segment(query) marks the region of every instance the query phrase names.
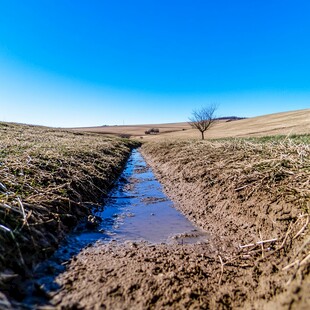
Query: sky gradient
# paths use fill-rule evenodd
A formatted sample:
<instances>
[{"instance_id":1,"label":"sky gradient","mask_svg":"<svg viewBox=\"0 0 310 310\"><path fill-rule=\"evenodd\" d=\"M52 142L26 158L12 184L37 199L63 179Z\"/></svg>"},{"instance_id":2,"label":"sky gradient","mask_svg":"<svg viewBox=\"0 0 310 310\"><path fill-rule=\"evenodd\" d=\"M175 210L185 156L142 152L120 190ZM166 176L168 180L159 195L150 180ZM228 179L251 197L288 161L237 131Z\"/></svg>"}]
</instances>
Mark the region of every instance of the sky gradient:
<instances>
[{"instance_id":1,"label":"sky gradient","mask_svg":"<svg viewBox=\"0 0 310 310\"><path fill-rule=\"evenodd\" d=\"M0 121L8 121L64 127L81 126L94 126L108 124L136 124L187 121L193 109L213 103L219 104L218 116L255 116L283 111L310 108L310 1L291 1L283 0L241 1L175 0L87 1L49 0L32 1L0 0Z\"/></svg>"}]
</instances>

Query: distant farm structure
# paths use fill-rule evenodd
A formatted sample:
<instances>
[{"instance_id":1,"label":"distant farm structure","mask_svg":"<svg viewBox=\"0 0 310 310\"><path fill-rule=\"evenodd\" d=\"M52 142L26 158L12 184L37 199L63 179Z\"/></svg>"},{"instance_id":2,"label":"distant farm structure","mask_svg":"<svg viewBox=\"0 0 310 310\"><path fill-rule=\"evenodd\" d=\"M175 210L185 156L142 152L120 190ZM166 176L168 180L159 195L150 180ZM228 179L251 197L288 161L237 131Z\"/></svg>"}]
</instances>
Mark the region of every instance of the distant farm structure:
<instances>
[{"instance_id":1,"label":"distant farm structure","mask_svg":"<svg viewBox=\"0 0 310 310\"><path fill-rule=\"evenodd\" d=\"M146 135L151 134L159 134L159 129L157 128L152 128L150 129L145 131L145 133Z\"/></svg>"}]
</instances>

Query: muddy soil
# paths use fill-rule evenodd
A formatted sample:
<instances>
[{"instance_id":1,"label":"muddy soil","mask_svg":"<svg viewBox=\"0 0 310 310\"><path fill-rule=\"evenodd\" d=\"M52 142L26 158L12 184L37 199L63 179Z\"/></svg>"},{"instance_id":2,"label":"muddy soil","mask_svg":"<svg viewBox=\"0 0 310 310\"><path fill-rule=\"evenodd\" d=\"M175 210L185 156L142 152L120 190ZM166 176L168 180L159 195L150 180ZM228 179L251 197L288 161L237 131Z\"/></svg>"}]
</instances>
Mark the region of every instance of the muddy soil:
<instances>
[{"instance_id":1,"label":"muddy soil","mask_svg":"<svg viewBox=\"0 0 310 310\"><path fill-rule=\"evenodd\" d=\"M181 245L134 243L103 245L86 249L70 262L67 272L57 278L62 289L51 298L50 306L59 309L269 309L310 309L309 221L309 146L287 142L278 144L261 144L229 142L217 143L184 142L180 143L164 142L144 146L143 152L165 187L166 192L176 203L176 207L212 236L207 244Z\"/></svg>"},{"instance_id":2,"label":"muddy soil","mask_svg":"<svg viewBox=\"0 0 310 310\"><path fill-rule=\"evenodd\" d=\"M219 283L221 276L221 265L216 256L209 256L213 252L209 245L153 245L130 243L123 245L103 245L97 248L91 248L81 253L71 265L68 272L59 277L58 281L65 288L53 298L53 302L60 305L60 309L74 306L78 309L150 309L154 308L159 309L203 309L214 308L218 305L229 306L229 298L225 293L225 286ZM225 275L230 271L225 270ZM252 289L249 285L247 290Z\"/></svg>"},{"instance_id":3,"label":"muddy soil","mask_svg":"<svg viewBox=\"0 0 310 310\"><path fill-rule=\"evenodd\" d=\"M19 300L23 297L19 286L28 278L33 277L33 271L38 263L52 255L66 235L81 221L86 221L92 212L92 206L105 197L121 173L132 148L139 145L131 141L124 139L111 138L93 134L76 133L68 131L43 127L0 122L0 310L7 304L6 298Z\"/></svg>"},{"instance_id":4,"label":"muddy soil","mask_svg":"<svg viewBox=\"0 0 310 310\"><path fill-rule=\"evenodd\" d=\"M271 283L260 281L261 269L250 264L246 261L241 262L231 262L222 268L219 256L215 255L212 245L153 245L129 243L124 245L103 245L96 248L92 247L79 254L71 263L68 271L58 278L58 283L62 286L62 290L52 299L53 307L61 309L198 309L216 309L247 308L262 309L262 303L258 303L256 299L269 300L271 293L267 294L265 289L270 289ZM301 298L309 293L309 287L296 285L290 286L289 296L285 296L277 306L281 309L290 308L293 304L295 309L307 309L307 302ZM268 274L276 272L277 267L267 263L263 273ZM275 309L270 303L269 309Z\"/></svg>"},{"instance_id":5,"label":"muddy soil","mask_svg":"<svg viewBox=\"0 0 310 310\"><path fill-rule=\"evenodd\" d=\"M167 142L145 145L143 152L170 196L176 203L176 207L197 224L211 234L210 244L223 265L222 285L226 286L226 299L230 308L240 307L260 309L265 308L298 309L309 308L310 304L309 294L310 288L310 263L309 259L310 241L309 221L310 197L309 175L310 171L310 153L309 144L296 143L292 140L274 142L272 139L266 142L241 141L201 142L186 141L180 142ZM234 267L227 271L228 266ZM217 307L222 307L220 302Z\"/></svg>"}]
</instances>

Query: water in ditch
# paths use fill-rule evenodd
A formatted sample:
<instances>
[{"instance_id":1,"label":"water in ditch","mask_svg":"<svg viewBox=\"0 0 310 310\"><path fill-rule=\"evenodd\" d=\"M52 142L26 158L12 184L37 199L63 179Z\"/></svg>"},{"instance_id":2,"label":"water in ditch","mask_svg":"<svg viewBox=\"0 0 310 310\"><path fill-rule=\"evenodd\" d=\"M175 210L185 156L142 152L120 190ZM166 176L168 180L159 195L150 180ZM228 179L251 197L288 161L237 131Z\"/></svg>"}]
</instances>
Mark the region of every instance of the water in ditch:
<instances>
[{"instance_id":1,"label":"water in ditch","mask_svg":"<svg viewBox=\"0 0 310 310\"><path fill-rule=\"evenodd\" d=\"M171 200L169 200L163 192L160 184L156 179L151 169L137 150L134 150L116 187L112 191L103 208L96 211L94 214L103 220L97 229L105 236L103 240L114 240L119 242L130 241L146 241L152 243L173 243L177 242L192 243L206 240L206 234L195 226L178 211L174 208ZM85 231L77 237L89 241L94 241L101 236L91 231Z\"/></svg>"},{"instance_id":2,"label":"water in ditch","mask_svg":"<svg viewBox=\"0 0 310 310\"><path fill-rule=\"evenodd\" d=\"M70 259L88 245L96 246L96 244L112 242L134 242L145 241L151 244L158 243L179 243L177 244L189 243L206 242L208 238L207 234L192 223L173 207L172 201L168 199L163 192L160 184L156 179L150 167L148 166L138 150L134 150L131 155L122 174L114 188L110 193L109 197L104 201L103 207L94 207L94 216L99 219L98 224L90 228L83 226L70 235L65 242L51 258L39 265L36 271L37 278L29 284L29 291L28 296L25 300L26 304L38 304L38 295L42 298L46 292L50 292L58 289L57 284L53 281L57 275L65 270L65 265Z\"/></svg>"}]
</instances>

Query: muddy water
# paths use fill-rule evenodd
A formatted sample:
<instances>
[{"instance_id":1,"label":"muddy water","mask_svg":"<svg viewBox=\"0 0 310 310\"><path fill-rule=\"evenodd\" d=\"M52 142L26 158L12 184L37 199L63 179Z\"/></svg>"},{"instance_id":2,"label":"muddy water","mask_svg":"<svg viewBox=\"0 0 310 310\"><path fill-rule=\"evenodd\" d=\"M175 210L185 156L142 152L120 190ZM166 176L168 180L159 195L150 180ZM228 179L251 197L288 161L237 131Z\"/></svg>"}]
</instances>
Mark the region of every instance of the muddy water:
<instances>
[{"instance_id":1,"label":"muddy water","mask_svg":"<svg viewBox=\"0 0 310 310\"><path fill-rule=\"evenodd\" d=\"M65 270L65 266L70 259L88 245L95 246L100 243L117 242L137 242L142 241L150 243L199 243L207 241L207 234L195 226L173 207L173 203L165 196L159 183L139 152L134 150L126 165L124 170L116 185L101 207L94 208L94 215L101 220L97 226L90 228L82 224L76 231L69 236L65 242L51 258L38 266L36 270L36 278L27 285L25 305L46 304L45 293L60 289L54 281L55 277Z\"/></svg>"},{"instance_id":2,"label":"muddy water","mask_svg":"<svg viewBox=\"0 0 310 310\"><path fill-rule=\"evenodd\" d=\"M130 241L146 241L152 243L173 243L177 242L188 243L192 243L206 240L206 234L195 226L173 207L173 204L164 194L161 186L139 152L134 150L118 183L105 203L103 210L98 209L95 215L103 219L98 228L105 236L101 236L101 240L114 240L119 242ZM84 232L77 238L93 241L99 238L98 233L90 232Z\"/></svg>"}]
</instances>

